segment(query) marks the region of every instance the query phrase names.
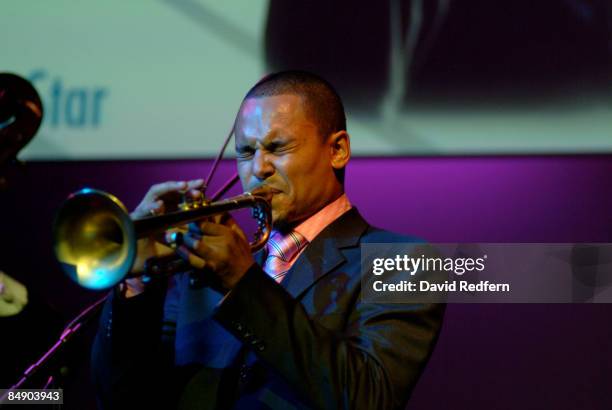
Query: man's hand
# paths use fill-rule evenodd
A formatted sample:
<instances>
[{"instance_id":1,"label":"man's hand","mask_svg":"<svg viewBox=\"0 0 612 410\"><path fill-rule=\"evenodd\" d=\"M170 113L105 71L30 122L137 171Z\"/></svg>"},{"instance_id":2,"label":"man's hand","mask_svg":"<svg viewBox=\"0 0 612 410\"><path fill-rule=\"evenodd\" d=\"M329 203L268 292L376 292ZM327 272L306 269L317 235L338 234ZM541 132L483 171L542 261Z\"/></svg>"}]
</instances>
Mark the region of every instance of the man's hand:
<instances>
[{"instance_id":1,"label":"man's hand","mask_svg":"<svg viewBox=\"0 0 612 410\"><path fill-rule=\"evenodd\" d=\"M181 200L183 193L189 200L197 200L201 199L202 193L199 189L204 185L202 179L187 181L170 181L154 185L149 190L136 208L130 215L132 219L138 219L150 216L158 215L176 210ZM152 257L159 257L171 254L174 250L163 244L161 238L151 237L140 239L137 244L137 254L131 272L138 274L144 272L144 265L147 260ZM124 293L126 297L136 296L144 291L145 287L140 276L134 278L126 279L125 284L126 288Z\"/></svg>"},{"instance_id":2,"label":"man's hand","mask_svg":"<svg viewBox=\"0 0 612 410\"><path fill-rule=\"evenodd\" d=\"M184 244L177 249L177 253L197 269L205 269L216 275L222 287L227 290L231 290L245 274L251 265L255 262L245 235L233 218L226 214L220 223L206 221L190 225L188 233L183 236Z\"/></svg>"},{"instance_id":3,"label":"man's hand","mask_svg":"<svg viewBox=\"0 0 612 410\"><path fill-rule=\"evenodd\" d=\"M203 186L203 179L199 179L188 181L170 181L154 185L153 184L140 203L130 215L134 219L142 218L148 216L157 215L176 210L182 195L184 193L188 199L196 200L201 198L202 193L200 190Z\"/></svg>"}]
</instances>

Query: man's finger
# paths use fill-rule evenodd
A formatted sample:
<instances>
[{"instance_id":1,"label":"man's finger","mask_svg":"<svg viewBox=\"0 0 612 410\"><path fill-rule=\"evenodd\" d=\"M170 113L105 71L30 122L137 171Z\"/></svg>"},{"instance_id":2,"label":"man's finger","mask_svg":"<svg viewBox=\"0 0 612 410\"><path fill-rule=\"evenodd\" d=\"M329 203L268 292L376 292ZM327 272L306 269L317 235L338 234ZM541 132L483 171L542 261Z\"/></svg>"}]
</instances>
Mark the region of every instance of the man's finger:
<instances>
[{"instance_id":1,"label":"man's finger","mask_svg":"<svg viewBox=\"0 0 612 410\"><path fill-rule=\"evenodd\" d=\"M183 181L169 181L162 183L153 185L150 189L147 196L148 196L152 199L155 199L169 193L183 190L187 189L187 182Z\"/></svg>"},{"instance_id":2,"label":"man's finger","mask_svg":"<svg viewBox=\"0 0 612 410\"><path fill-rule=\"evenodd\" d=\"M227 212L222 214L222 218L218 221L218 223L231 228L233 225L237 225L237 223L230 213L228 212Z\"/></svg>"},{"instance_id":3,"label":"man's finger","mask_svg":"<svg viewBox=\"0 0 612 410\"><path fill-rule=\"evenodd\" d=\"M232 214L226 213L225 217L221 223L224 226L237 233L239 236L248 241L246 235L240 226L236 221L231 215Z\"/></svg>"},{"instance_id":4,"label":"man's finger","mask_svg":"<svg viewBox=\"0 0 612 410\"><path fill-rule=\"evenodd\" d=\"M231 230L235 232L246 241L248 242L248 239L246 235L239 225L234 221L233 224L229 225L229 227Z\"/></svg>"},{"instance_id":5,"label":"man's finger","mask_svg":"<svg viewBox=\"0 0 612 410\"><path fill-rule=\"evenodd\" d=\"M164 213L164 203L162 200L158 200L154 202L153 202L149 210L149 212L152 216Z\"/></svg>"},{"instance_id":6,"label":"man's finger","mask_svg":"<svg viewBox=\"0 0 612 410\"><path fill-rule=\"evenodd\" d=\"M202 235L219 236L228 234L230 228L220 224L205 221L205 222L200 223L199 227Z\"/></svg>"},{"instance_id":7,"label":"man's finger","mask_svg":"<svg viewBox=\"0 0 612 410\"><path fill-rule=\"evenodd\" d=\"M195 189L191 189L185 194L188 199L193 200L198 200L198 201L202 198L203 194L202 191Z\"/></svg>"},{"instance_id":8,"label":"man's finger","mask_svg":"<svg viewBox=\"0 0 612 410\"><path fill-rule=\"evenodd\" d=\"M205 239L195 235L189 233L185 233L182 237L182 243L185 248L196 255L204 259L210 258L212 249L205 241ZM213 241L213 238L209 238L208 241Z\"/></svg>"},{"instance_id":9,"label":"man's finger","mask_svg":"<svg viewBox=\"0 0 612 410\"><path fill-rule=\"evenodd\" d=\"M188 232L192 234L200 236L202 235L202 231L200 230L199 223L197 222L193 222L188 224Z\"/></svg>"},{"instance_id":10,"label":"man's finger","mask_svg":"<svg viewBox=\"0 0 612 410\"><path fill-rule=\"evenodd\" d=\"M206 266L206 261L202 258L196 255L192 252L184 245L177 248L176 252L179 256L185 260L192 266L197 269L204 269Z\"/></svg>"},{"instance_id":11,"label":"man's finger","mask_svg":"<svg viewBox=\"0 0 612 410\"><path fill-rule=\"evenodd\" d=\"M204 180L202 179L194 179L196 180L191 180L187 182L186 190L197 190L201 189L204 185Z\"/></svg>"}]
</instances>

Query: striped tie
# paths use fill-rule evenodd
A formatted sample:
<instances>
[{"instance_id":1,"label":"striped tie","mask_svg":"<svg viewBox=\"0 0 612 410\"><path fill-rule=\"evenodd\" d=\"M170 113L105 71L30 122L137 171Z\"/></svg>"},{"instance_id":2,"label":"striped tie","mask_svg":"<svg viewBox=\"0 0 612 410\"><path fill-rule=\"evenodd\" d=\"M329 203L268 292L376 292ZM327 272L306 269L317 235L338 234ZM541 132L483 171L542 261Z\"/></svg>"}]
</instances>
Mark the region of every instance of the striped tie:
<instances>
[{"instance_id":1,"label":"striped tie","mask_svg":"<svg viewBox=\"0 0 612 410\"><path fill-rule=\"evenodd\" d=\"M291 261L308 242L302 235L297 232L293 231L286 235L283 235L279 232L274 232L267 243L268 255L263 268L268 274L279 283L281 282L292 265Z\"/></svg>"}]
</instances>

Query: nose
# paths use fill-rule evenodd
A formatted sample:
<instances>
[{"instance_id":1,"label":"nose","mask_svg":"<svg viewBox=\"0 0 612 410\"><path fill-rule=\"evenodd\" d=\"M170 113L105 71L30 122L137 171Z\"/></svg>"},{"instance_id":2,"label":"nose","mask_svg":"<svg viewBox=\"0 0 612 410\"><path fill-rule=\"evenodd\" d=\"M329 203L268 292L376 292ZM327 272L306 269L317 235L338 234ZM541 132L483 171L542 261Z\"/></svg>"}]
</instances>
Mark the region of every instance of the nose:
<instances>
[{"instance_id":1,"label":"nose","mask_svg":"<svg viewBox=\"0 0 612 410\"><path fill-rule=\"evenodd\" d=\"M266 152L262 152L262 150L257 150L254 155L252 163L252 171L254 176L261 181L263 181L275 173L275 169L272 163L270 162Z\"/></svg>"}]
</instances>

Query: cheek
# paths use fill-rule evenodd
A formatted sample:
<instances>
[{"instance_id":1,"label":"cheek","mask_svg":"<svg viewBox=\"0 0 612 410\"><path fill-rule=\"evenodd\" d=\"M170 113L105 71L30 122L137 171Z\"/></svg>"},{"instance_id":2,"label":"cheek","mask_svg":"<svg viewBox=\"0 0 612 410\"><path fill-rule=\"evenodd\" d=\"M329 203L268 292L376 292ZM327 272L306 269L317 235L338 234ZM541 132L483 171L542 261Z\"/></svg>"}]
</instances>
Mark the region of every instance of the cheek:
<instances>
[{"instance_id":1,"label":"cheek","mask_svg":"<svg viewBox=\"0 0 612 410\"><path fill-rule=\"evenodd\" d=\"M242 185L245 190L249 188L249 182L252 174L250 164L247 162L238 162L237 165L237 171Z\"/></svg>"},{"instance_id":2,"label":"cheek","mask_svg":"<svg viewBox=\"0 0 612 410\"><path fill-rule=\"evenodd\" d=\"M329 161L324 152L316 152L310 158L311 160L304 163L301 167L299 176L303 182L310 184L319 184L327 179L330 167Z\"/></svg>"},{"instance_id":3,"label":"cheek","mask_svg":"<svg viewBox=\"0 0 612 410\"><path fill-rule=\"evenodd\" d=\"M279 158L273 163L277 176L282 182L286 188L289 188L289 193L293 192L295 188L294 184L295 178L295 161L292 161L291 158L283 157L284 158Z\"/></svg>"},{"instance_id":4,"label":"cheek","mask_svg":"<svg viewBox=\"0 0 612 410\"><path fill-rule=\"evenodd\" d=\"M319 151L315 154L286 159L282 165L282 170L283 178L289 181L293 194L299 193L303 196L308 196L308 192L313 190L313 185L321 182L326 172L324 156Z\"/></svg>"}]
</instances>

